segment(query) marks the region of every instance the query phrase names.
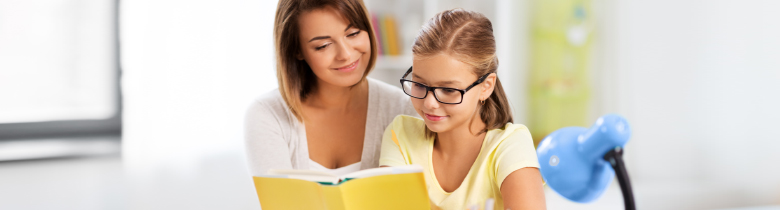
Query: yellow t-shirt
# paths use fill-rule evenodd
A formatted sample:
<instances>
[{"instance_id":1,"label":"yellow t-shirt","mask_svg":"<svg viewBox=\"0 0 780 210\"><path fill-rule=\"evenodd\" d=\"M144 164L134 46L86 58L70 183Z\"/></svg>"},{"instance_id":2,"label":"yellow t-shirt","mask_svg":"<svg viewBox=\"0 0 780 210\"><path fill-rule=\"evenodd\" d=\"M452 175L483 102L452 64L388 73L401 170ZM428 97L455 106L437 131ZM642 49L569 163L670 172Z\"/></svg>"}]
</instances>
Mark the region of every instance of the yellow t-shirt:
<instances>
[{"instance_id":1,"label":"yellow t-shirt","mask_svg":"<svg viewBox=\"0 0 780 210\"><path fill-rule=\"evenodd\" d=\"M539 167L536 153L530 133L524 125L509 123L502 128L488 131L482 144L480 153L460 186L452 192L444 192L433 172L432 159L433 139L425 137L424 121L418 118L399 114L385 131L383 138L379 166L395 166L417 164L424 168L424 174L432 209L465 209L475 205L484 208L484 202L489 198L495 199L495 209L503 209L503 201L500 191L500 187L503 181L510 173L525 167Z\"/></svg>"}]
</instances>

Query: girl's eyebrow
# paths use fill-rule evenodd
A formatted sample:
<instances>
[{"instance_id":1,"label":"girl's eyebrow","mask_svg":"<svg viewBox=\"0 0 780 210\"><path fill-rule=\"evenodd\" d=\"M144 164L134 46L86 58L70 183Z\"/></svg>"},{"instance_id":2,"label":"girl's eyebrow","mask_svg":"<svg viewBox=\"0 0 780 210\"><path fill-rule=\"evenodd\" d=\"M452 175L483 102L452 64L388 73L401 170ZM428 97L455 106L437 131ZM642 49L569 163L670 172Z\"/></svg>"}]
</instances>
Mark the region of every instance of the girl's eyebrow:
<instances>
[{"instance_id":1,"label":"girl's eyebrow","mask_svg":"<svg viewBox=\"0 0 780 210\"><path fill-rule=\"evenodd\" d=\"M449 80L445 81L441 81L434 83L437 84L439 86L449 85L456 84L460 84L460 82L455 80ZM412 75L415 79L416 78L420 79L424 81L426 79L424 79L418 75L412 73Z\"/></svg>"}]
</instances>

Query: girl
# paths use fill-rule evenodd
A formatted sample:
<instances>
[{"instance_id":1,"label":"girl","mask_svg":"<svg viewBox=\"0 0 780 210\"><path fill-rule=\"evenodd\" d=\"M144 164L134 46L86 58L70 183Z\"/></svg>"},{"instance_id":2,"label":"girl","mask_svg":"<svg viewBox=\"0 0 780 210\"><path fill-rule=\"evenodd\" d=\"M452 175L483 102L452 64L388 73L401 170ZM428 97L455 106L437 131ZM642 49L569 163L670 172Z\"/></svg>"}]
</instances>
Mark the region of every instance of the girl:
<instances>
[{"instance_id":1,"label":"girl","mask_svg":"<svg viewBox=\"0 0 780 210\"><path fill-rule=\"evenodd\" d=\"M495 42L490 21L479 13L455 9L439 13L425 24L414 42L413 51L414 56L413 65L401 79L403 90L409 96L416 111L423 119L407 116L398 116L386 130L383 139L380 166L391 166L417 164L422 165L433 209L463 209L473 205L483 206L487 198L495 198L495 209L545 209L545 202L538 162L530 133L525 126L513 123L509 104L496 73L498 62L495 52Z\"/></svg>"},{"instance_id":2,"label":"girl","mask_svg":"<svg viewBox=\"0 0 780 210\"><path fill-rule=\"evenodd\" d=\"M278 89L265 94L255 101L247 112L245 128L246 148L251 175L263 175L270 169L304 169L325 171L338 175L378 166L382 132L396 115L416 113L401 89L366 77L374 65L377 55L376 42L365 7L361 0L279 0L274 27L277 67Z\"/></svg>"}]
</instances>

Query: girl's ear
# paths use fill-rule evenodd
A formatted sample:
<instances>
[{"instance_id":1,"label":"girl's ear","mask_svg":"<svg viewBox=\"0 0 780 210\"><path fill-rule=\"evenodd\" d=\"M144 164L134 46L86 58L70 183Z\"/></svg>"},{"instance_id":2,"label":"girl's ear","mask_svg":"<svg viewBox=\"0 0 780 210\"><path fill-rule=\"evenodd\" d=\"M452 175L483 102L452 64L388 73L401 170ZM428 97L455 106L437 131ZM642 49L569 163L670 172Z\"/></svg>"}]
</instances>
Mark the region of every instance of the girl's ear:
<instances>
[{"instance_id":1,"label":"girl's ear","mask_svg":"<svg viewBox=\"0 0 780 210\"><path fill-rule=\"evenodd\" d=\"M296 58L299 60L304 60L304 57L303 57L301 52L297 52L299 53L296 53Z\"/></svg>"},{"instance_id":2,"label":"girl's ear","mask_svg":"<svg viewBox=\"0 0 780 210\"><path fill-rule=\"evenodd\" d=\"M497 78L496 73L491 73L485 80L481 85L483 87L481 92L480 93L480 100L483 101L489 98L492 93L493 93L495 87L496 81Z\"/></svg>"}]
</instances>

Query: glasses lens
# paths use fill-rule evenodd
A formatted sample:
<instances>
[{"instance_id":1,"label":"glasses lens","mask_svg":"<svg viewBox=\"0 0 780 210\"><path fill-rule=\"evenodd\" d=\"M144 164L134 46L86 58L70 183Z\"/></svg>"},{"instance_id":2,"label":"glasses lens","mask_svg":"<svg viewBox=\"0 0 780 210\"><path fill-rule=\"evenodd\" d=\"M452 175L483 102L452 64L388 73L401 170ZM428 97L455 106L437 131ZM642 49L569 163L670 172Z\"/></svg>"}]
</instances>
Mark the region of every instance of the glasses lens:
<instances>
[{"instance_id":1,"label":"glasses lens","mask_svg":"<svg viewBox=\"0 0 780 210\"><path fill-rule=\"evenodd\" d=\"M405 93L413 97L420 98L421 98L425 97L426 93L426 86L425 86L421 84L409 81L404 81L402 86Z\"/></svg>"},{"instance_id":2,"label":"glasses lens","mask_svg":"<svg viewBox=\"0 0 780 210\"><path fill-rule=\"evenodd\" d=\"M462 93L459 91L455 89L445 88L435 89L435 94L437 98L440 102L447 103L460 103L462 98Z\"/></svg>"}]
</instances>

